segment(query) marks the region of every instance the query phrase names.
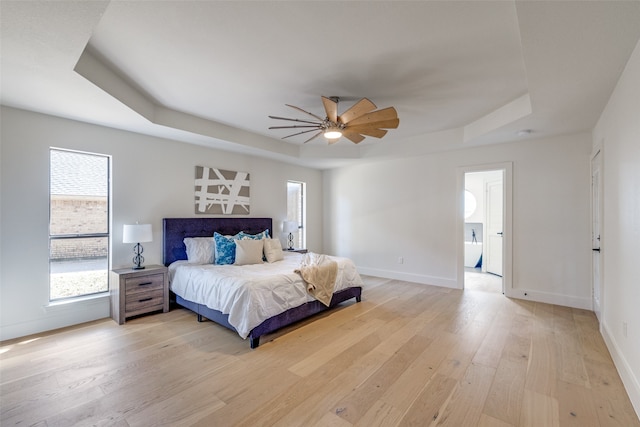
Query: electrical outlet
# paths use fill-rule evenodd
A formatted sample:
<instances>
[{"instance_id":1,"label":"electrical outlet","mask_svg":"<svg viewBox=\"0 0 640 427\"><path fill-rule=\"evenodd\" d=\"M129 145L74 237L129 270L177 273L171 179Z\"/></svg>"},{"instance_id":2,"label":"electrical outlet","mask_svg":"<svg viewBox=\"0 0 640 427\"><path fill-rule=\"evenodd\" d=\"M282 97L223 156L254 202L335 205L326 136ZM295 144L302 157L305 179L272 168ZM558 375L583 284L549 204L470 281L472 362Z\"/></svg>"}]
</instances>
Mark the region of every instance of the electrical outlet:
<instances>
[{"instance_id":1,"label":"electrical outlet","mask_svg":"<svg viewBox=\"0 0 640 427\"><path fill-rule=\"evenodd\" d=\"M404 262L404 258L401 256L397 258L399 259L397 260L398 264L403 264Z\"/></svg>"},{"instance_id":2,"label":"electrical outlet","mask_svg":"<svg viewBox=\"0 0 640 427\"><path fill-rule=\"evenodd\" d=\"M627 322L622 321L622 333L624 338L627 338Z\"/></svg>"}]
</instances>

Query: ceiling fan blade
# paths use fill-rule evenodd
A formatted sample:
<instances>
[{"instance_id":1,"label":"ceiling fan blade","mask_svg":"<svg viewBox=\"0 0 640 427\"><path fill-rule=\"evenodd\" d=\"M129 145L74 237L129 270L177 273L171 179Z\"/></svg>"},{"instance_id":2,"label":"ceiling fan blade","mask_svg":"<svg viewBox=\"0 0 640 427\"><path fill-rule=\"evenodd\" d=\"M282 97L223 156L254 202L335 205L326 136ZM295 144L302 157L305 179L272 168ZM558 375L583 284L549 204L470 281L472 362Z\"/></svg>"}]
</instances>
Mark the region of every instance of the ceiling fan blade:
<instances>
[{"instance_id":1,"label":"ceiling fan blade","mask_svg":"<svg viewBox=\"0 0 640 427\"><path fill-rule=\"evenodd\" d=\"M284 137L281 138L284 139L285 139L290 137L307 133L315 131L317 129L313 129L309 130L303 131L288 135ZM321 131L320 133L322 133Z\"/></svg>"},{"instance_id":2,"label":"ceiling fan blade","mask_svg":"<svg viewBox=\"0 0 640 427\"><path fill-rule=\"evenodd\" d=\"M394 107L389 107L387 108L368 113L358 117L349 123L351 125L357 125L390 120L397 119L397 112Z\"/></svg>"},{"instance_id":3,"label":"ceiling fan blade","mask_svg":"<svg viewBox=\"0 0 640 427\"><path fill-rule=\"evenodd\" d=\"M349 129L345 129L343 132L342 136L347 138L353 142L353 143L357 144L364 140L366 138L365 137L354 131L350 131Z\"/></svg>"},{"instance_id":4,"label":"ceiling fan blade","mask_svg":"<svg viewBox=\"0 0 640 427\"><path fill-rule=\"evenodd\" d=\"M305 144L316 138L322 134L323 132L321 131L319 132L310 138L305 141L304 140L304 144Z\"/></svg>"},{"instance_id":5,"label":"ceiling fan blade","mask_svg":"<svg viewBox=\"0 0 640 427\"><path fill-rule=\"evenodd\" d=\"M299 128L314 128L318 129L319 128L318 125L293 125L289 126L273 126L268 128L271 129L280 129Z\"/></svg>"},{"instance_id":6,"label":"ceiling fan blade","mask_svg":"<svg viewBox=\"0 0 640 427\"><path fill-rule=\"evenodd\" d=\"M386 135L387 131L387 130L380 129L376 128L363 128L359 129L353 129L353 131L359 134L370 136L378 138L381 138Z\"/></svg>"},{"instance_id":7,"label":"ceiling fan blade","mask_svg":"<svg viewBox=\"0 0 640 427\"><path fill-rule=\"evenodd\" d=\"M304 120L291 118L287 118L275 116L268 116L269 118L274 119L283 120L300 122L313 124L320 125L320 123Z\"/></svg>"},{"instance_id":8,"label":"ceiling fan blade","mask_svg":"<svg viewBox=\"0 0 640 427\"><path fill-rule=\"evenodd\" d=\"M338 106L337 102L333 100L323 96L321 96L327 116L328 119L332 122L337 123L337 106Z\"/></svg>"},{"instance_id":9,"label":"ceiling fan blade","mask_svg":"<svg viewBox=\"0 0 640 427\"><path fill-rule=\"evenodd\" d=\"M287 106L295 109L311 116L322 122L324 119L314 114L300 108L289 104L284 104Z\"/></svg>"},{"instance_id":10,"label":"ceiling fan blade","mask_svg":"<svg viewBox=\"0 0 640 427\"><path fill-rule=\"evenodd\" d=\"M377 108L375 104L366 98L363 98L355 104L338 117L338 121L343 124L347 124L349 122L353 119L370 112L375 110Z\"/></svg>"},{"instance_id":11,"label":"ceiling fan blade","mask_svg":"<svg viewBox=\"0 0 640 427\"><path fill-rule=\"evenodd\" d=\"M387 120L363 123L364 124L349 124L346 128L353 129L367 128L390 129L394 129L398 127L399 123L399 119L393 119L391 120Z\"/></svg>"}]
</instances>

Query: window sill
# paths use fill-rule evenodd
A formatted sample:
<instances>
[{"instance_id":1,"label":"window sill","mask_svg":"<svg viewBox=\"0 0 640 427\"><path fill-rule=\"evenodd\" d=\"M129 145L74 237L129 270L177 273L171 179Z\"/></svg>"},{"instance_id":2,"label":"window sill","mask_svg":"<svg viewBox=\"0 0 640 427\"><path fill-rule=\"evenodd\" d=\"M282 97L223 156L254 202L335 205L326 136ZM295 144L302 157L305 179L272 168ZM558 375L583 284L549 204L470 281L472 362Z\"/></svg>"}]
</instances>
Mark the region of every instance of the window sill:
<instances>
[{"instance_id":1,"label":"window sill","mask_svg":"<svg viewBox=\"0 0 640 427\"><path fill-rule=\"evenodd\" d=\"M50 302L42 307L46 313L52 313L70 310L76 310L80 307L103 304L109 301L110 292L105 292L99 294L91 295Z\"/></svg>"}]
</instances>

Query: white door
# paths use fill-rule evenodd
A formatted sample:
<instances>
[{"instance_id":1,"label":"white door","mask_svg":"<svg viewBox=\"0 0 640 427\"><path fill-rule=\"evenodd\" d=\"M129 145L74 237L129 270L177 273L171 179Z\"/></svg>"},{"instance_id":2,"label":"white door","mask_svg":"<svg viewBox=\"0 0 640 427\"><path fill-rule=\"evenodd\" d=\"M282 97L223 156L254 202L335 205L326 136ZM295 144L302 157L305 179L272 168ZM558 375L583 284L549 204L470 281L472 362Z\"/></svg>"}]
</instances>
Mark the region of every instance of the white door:
<instances>
[{"instance_id":1,"label":"white door","mask_svg":"<svg viewBox=\"0 0 640 427\"><path fill-rule=\"evenodd\" d=\"M602 292L602 270L601 237L602 189L601 168L602 162L601 158L602 154L599 150L592 159L591 169L592 179L592 289L593 309L598 319L601 320Z\"/></svg>"},{"instance_id":2,"label":"white door","mask_svg":"<svg viewBox=\"0 0 640 427\"><path fill-rule=\"evenodd\" d=\"M503 179L486 183L486 202L487 206L486 229L486 271L499 276L503 276Z\"/></svg>"}]
</instances>

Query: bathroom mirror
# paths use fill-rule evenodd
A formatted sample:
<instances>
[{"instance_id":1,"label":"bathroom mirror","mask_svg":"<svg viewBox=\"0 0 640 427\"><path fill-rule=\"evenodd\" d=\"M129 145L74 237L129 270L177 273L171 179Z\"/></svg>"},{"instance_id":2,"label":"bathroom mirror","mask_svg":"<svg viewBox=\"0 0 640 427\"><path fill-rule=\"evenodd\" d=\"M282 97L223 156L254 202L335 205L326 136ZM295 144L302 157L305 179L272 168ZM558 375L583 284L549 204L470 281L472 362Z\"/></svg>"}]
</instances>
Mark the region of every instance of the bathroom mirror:
<instances>
[{"instance_id":1,"label":"bathroom mirror","mask_svg":"<svg viewBox=\"0 0 640 427\"><path fill-rule=\"evenodd\" d=\"M470 191L466 190L465 189L464 210L464 218L466 219L470 217L475 211L477 206L477 202L475 197Z\"/></svg>"}]
</instances>

